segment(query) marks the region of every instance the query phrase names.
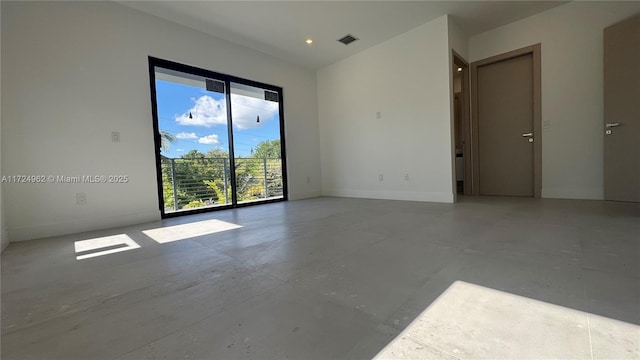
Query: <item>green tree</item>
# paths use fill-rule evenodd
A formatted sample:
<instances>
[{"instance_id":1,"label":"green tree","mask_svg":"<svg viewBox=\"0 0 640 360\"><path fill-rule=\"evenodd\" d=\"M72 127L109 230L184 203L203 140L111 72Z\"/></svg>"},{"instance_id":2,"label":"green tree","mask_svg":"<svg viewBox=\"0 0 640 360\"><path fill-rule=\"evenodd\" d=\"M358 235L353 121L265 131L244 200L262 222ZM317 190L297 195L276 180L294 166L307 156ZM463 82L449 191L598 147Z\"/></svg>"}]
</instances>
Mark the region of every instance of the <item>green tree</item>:
<instances>
[{"instance_id":1,"label":"green tree","mask_svg":"<svg viewBox=\"0 0 640 360\"><path fill-rule=\"evenodd\" d=\"M176 139L175 135L174 135L168 131L164 130L160 130L161 146L162 150L167 151L169 150L169 143L173 143L177 140Z\"/></svg>"},{"instance_id":2,"label":"green tree","mask_svg":"<svg viewBox=\"0 0 640 360\"><path fill-rule=\"evenodd\" d=\"M164 203L167 208L174 208L173 180L175 181L177 209L198 207L197 204L212 205L215 203L224 202L224 198L220 199L215 191L208 186L204 181L207 180L215 180L224 176L224 162L228 162L228 156L225 152L204 154L196 150L191 150L180 158L175 159L163 158L163 167L162 165ZM174 173L172 173L172 164L173 168ZM216 156L215 158L208 156Z\"/></svg>"},{"instance_id":3,"label":"green tree","mask_svg":"<svg viewBox=\"0 0 640 360\"><path fill-rule=\"evenodd\" d=\"M206 203L204 202L200 199L189 202L189 203L182 207L186 209L189 208L200 208L206 206Z\"/></svg>"},{"instance_id":4,"label":"green tree","mask_svg":"<svg viewBox=\"0 0 640 360\"><path fill-rule=\"evenodd\" d=\"M231 201L233 191L230 180L230 161L228 153L220 149L216 149L203 153L196 150L191 150L178 159L163 158L163 191L166 208L174 208L173 178L175 182L177 208L195 208L214 204L223 204ZM280 157L280 140L271 140L259 143L251 157L238 157L234 160L237 195L238 201L248 201L282 194L282 163ZM171 167L172 163L176 173L172 176ZM266 173L266 189L265 186L265 171Z\"/></svg>"},{"instance_id":5,"label":"green tree","mask_svg":"<svg viewBox=\"0 0 640 360\"><path fill-rule=\"evenodd\" d=\"M259 167L262 172L260 175L263 183L262 187L264 188L264 179L266 171L267 196L275 196L282 195L283 190L282 173L281 150L281 144L279 139L274 140L269 140L259 143L252 155L255 159L260 159L260 163Z\"/></svg>"},{"instance_id":6,"label":"green tree","mask_svg":"<svg viewBox=\"0 0 640 360\"><path fill-rule=\"evenodd\" d=\"M255 150L252 153L252 157L256 158L265 159L263 158L272 159L281 159L281 150L280 139L275 140L269 140L263 141L257 145Z\"/></svg>"}]
</instances>

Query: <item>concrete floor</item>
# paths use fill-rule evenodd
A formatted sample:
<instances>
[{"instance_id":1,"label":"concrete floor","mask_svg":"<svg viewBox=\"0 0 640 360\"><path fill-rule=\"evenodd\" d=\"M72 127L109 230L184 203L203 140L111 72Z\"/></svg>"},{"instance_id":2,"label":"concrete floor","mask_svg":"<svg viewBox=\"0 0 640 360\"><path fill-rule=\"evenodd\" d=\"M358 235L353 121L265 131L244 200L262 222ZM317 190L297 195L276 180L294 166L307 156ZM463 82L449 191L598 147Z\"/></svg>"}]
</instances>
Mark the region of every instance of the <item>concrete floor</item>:
<instances>
[{"instance_id":1,"label":"concrete floor","mask_svg":"<svg viewBox=\"0 0 640 360\"><path fill-rule=\"evenodd\" d=\"M11 244L2 255L2 359L254 359L415 358L476 359L483 358L615 358L640 359L640 204L522 198L463 198L457 205L339 198L317 198L198 215L141 225Z\"/></svg>"}]
</instances>

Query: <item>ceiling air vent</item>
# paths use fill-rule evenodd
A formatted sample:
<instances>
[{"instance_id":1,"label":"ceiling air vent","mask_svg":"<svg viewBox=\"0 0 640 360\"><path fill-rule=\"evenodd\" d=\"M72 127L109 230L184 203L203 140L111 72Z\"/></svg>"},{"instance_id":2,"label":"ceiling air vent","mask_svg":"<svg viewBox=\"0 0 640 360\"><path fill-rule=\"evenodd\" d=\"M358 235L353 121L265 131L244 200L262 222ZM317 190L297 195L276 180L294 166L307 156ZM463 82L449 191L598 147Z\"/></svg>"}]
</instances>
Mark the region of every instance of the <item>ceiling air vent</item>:
<instances>
[{"instance_id":1,"label":"ceiling air vent","mask_svg":"<svg viewBox=\"0 0 640 360\"><path fill-rule=\"evenodd\" d=\"M349 34L337 40L340 42L344 44L344 45L348 45L353 42L359 39L350 34Z\"/></svg>"}]
</instances>

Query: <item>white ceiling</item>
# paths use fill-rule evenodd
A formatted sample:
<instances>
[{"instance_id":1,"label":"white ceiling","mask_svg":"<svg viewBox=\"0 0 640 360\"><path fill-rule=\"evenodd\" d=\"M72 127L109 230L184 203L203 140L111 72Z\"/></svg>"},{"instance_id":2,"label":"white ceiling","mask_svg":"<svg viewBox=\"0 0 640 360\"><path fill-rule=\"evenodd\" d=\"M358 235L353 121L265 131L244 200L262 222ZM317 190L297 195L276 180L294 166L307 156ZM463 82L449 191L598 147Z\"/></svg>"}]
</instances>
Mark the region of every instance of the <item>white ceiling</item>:
<instances>
[{"instance_id":1,"label":"white ceiling","mask_svg":"<svg viewBox=\"0 0 640 360\"><path fill-rule=\"evenodd\" d=\"M400 34L445 14L451 14L455 22L469 35L474 35L529 16L562 4L567 1L118 1L125 5L215 36L271 55L289 62L311 69L317 69L345 58ZM347 46L340 43L336 40L349 33L361 39ZM313 38L312 46L305 43L307 38Z\"/></svg>"}]
</instances>

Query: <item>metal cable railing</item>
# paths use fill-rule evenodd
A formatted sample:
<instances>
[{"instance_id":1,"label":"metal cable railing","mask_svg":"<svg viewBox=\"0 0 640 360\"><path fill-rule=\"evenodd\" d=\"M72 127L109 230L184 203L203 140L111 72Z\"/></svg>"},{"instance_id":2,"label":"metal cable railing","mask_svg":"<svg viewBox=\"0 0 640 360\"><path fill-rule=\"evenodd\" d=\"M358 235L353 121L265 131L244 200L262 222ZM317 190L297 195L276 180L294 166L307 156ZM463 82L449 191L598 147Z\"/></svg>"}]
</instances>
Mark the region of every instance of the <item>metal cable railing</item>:
<instances>
[{"instance_id":1,"label":"metal cable railing","mask_svg":"<svg viewBox=\"0 0 640 360\"><path fill-rule=\"evenodd\" d=\"M199 158L191 159L162 157L161 164L165 212L174 212L182 210L231 204L233 190L231 185L230 168L230 158ZM259 200L279 198L283 198L283 186L282 163L280 159L242 158L237 158L234 163L236 176L237 198L239 203L250 202Z\"/></svg>"}]
</instances>

